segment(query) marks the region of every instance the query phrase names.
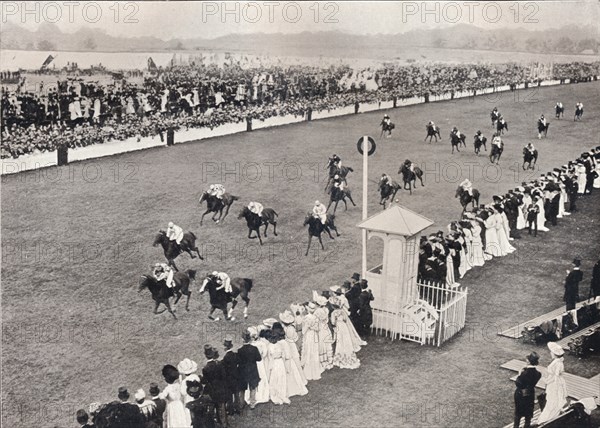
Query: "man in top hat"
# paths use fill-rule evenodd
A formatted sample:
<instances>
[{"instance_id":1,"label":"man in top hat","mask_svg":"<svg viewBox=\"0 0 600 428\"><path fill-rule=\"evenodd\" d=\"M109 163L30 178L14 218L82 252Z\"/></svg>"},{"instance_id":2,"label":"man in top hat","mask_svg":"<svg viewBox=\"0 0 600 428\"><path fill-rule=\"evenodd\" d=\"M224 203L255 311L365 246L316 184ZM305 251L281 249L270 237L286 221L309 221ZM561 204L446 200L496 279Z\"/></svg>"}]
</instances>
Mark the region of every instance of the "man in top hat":
<instances>
[{"instance_id":1,"label":"man in top hat","mask_svg":"<svg viewBox=\"0 0 600 428\"><path fill-rule=\"evenodd\" d=\"M574 310L579 299L579 283L583 278L583 274L580 269L581 261L578 257L573 260L573 271L567 270L567 276L565 280L565 287L564 300L566 303L566 311Z\"/></svg>"},{"instance_id":2,"label":"man in top hat","mask_svg":"<svg viewBox=\"0 0 600 428\"><path fill-rule=\"evenodd\" d=\"M228 416L226 410L226 404L230 399L226 376L222 363L218 361L219 354L215 348L208 344L204 348L204 352L205 356L208 360L202 371L202 377L201 382L205 387L205 391L212 399L216 409L219 422L224 427L229 427Z\"/></svg>"},{"instance_id":3,"label":"man in top hat","mask_svg":"<svg viewBox=\"0 0 600 428\"><path fill-rule=\"evenodd\" d=\"M143 416L147 423L146 426L148 427L149 425L158 428L160 427L155 423L156 418L156 404L151 399L146 399L146 395L143 389L140 388L134 395L135 400L138 407ZM151 422L154 425L150 425Z\"/></svg>"},{"instance_id":4,"label":"man in top hat","mask_svg":"<svg viewBox=\"0 0 600 428\"><path fill-rule=\"evenodd\" d=\"M205 393L204 389L201 383L197 378L186 382L186 394L192 399L184 405L190 412L192 428L215 428L214 415L215 411L213 401L209 395Z\"/></svg>"},{"instance_id":5,"label":"man in top hat","mask_svg":"<svg viewBox=\"0 0 600 428\"><path fill-rule=\"evenodd\" d=\"M262 358L257 347L250 344L251 340L251 334L247 331L242 334L242 337L244 344L237 351L239 366L240 403L242 409L245 405L245 391L249 389L249 405L251 409L254 409L256 405L256 390L261 380L259 374L257 364Z\"/></svg>"},{"instance_id":6,"label":"man in top hat","mask_svg":"<svg viewBox=\"0 0 600 428\"><path fill-rule=\"evenodd\" d=\"M76 420L79 425L81 425L81 428L91 428L95 426L89 422L89 416L87 412L83 409L79 409L76 413Z\"/></svg>"},{"instance_id":7,"label":"man in top hat","mask_svg":"<svg viewBox=\"0 0 600 428\"><path fill-rule=\"evenodd\" d=\"M533 417L535 397L535 386L541 377L541 373L536 368L539 362L539 356L535 351L525 357L528 364L520 373L515 381L516 389L514 395L515 408L514 423L514 428L519 428L521 419L525 418L524 428L529 428Z\"/></svg>"},{"instance_id":8,"label":"man in top hat","mask_svg":"<svg viewBox=\"0 0 600 428\"><path fill-rule=\"evenodd\" d=\"M241 413L240 392L240 383L239 358L237 353L233 351L232 337L225 337L223 344L225 353L221 362L226 379L226 386L228 398L226 405L226 408L229 415Z\"/></svg>"},{"instance_id":9,"label":"man in top hat","mask_svg":"<svg viewBox=\"0 0 600 428\"><path fill-rule=\"evenodd\" d=\"M124 403L128 403L130 398L130 395L127 389L127 388L122 386L118 388L118 397L119 401Z\"/></svg>"},{"instance_id":10,"label":"man in top hat","mask_svg":"<svg viewBox=\"0 0 600 428\"><path fill-rule=\"evenodd\" d=\"M345 293L345 296L348 301L349 305L349 317L357 332L360 328L360 323L358 313L360 304L359 299L362 289L360 283L360 276L358 273L354 273L351 278L352 282L351 288Z\"/></svg>"},{"instance_id":11,"label":"man in top hat","mask_svg":"<svg viewBox=\"0 0 600 428\"><path fill-rule=\"evenodd\" d=\"M156 383L151 383L149 389L149 393L152 399L155 404L155 417L154 421L158 427L163 427L163 416L166 409L166 400L159 397L160 389Z\"/></svg>"},{"instance_id":12,"label":"man in top hat","mask_svg":"<svg viewBox=\"0 0 600 428\"><path fill-rule=\"evenodd\" d=\"M374 298L371 292L368 288L368 282L364 278L361 282L361 288L362 290L359 296L359 309L358 313L360 321L360 327L359 334L366 336L370 335L370 330L373 320L372 310L370 302L374 300Z\"/></svg>"}]
</instances>

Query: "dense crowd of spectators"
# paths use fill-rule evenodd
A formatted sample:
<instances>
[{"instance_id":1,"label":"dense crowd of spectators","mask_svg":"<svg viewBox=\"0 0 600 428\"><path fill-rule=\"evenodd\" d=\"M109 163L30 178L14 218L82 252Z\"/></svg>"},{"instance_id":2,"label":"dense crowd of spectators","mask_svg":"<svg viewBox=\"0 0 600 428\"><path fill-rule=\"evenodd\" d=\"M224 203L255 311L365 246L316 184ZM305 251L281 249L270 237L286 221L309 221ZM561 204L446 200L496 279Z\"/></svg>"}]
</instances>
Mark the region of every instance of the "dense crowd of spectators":
<instances>
[{"instance_id":1,"label":"dense crowd of spectators","mask_svg":"<svg viewBox=\"0 0 600 428\"><path fill-rule=\"evenodd\" d=\"M275 116L304 116L311 111L324 111L364 103L422 97L427 101L430 97L467 91L475 93L483 88L533 83L529 67L515 64L469 65L422 65L394 66L389 64L376 69L354 70L347 66L323 68L306 66L273 66L260 69L247 69L237 66L176 66L145 78L143 84L134 84L125 77L107 85L76 80L58 82L57 88L36 93L2 89L0 104L2 116L2 158L17 157L29 153L54 150L61 144L71 148L130 138L160 135L167 129L215 127L223 124L265 119ZM553 71L557 79L590 80L600 74L600 63L556 64Z\"/></svg>"}]
</instances>

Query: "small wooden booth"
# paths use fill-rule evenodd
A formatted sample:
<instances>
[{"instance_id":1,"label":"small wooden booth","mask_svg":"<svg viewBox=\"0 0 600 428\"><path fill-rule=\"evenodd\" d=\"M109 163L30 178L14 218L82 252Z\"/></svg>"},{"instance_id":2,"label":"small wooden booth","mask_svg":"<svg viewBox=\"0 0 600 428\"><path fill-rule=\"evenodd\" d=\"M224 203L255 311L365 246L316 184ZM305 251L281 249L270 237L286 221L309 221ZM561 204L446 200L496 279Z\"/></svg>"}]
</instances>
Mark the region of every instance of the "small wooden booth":
<instances>
[{"instance_id":1,"label":"small wooden booth","mask_svg":"<svg viewBox=\"0 0 600 428\"><path fill-rule=\"evenodd\" d=\"M376 333L425 344L441 344L464 327L464 314L466 310L466 290L449 291L438 285L417 283L419 256L419 234L434 222L423 216L397 204L392 204L389 208L363 220L356 226L366 231L367 235L366 246L373 245L373 239L380 239L383 248L382 261L374 266L368 266L364 260L362 277L367 279L375 299L371 305L373 309L373 329ZM449 320L446 312L450 307L455 315ZM363 257L370 252L363 248ZM457 312L456 303L461 302ZM451 335L447 329L452 328Z\"/></svg>"}]
</instances>

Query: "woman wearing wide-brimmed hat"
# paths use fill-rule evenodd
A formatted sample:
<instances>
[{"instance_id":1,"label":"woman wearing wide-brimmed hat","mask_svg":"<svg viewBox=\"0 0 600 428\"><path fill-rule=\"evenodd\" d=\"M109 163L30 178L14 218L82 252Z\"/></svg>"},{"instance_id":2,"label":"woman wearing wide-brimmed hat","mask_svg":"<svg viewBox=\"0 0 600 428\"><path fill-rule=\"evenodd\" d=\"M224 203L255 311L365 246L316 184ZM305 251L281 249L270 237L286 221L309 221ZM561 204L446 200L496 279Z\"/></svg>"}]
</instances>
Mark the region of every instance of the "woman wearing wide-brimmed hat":
<instances>
[{"instance_id":1,"label":"woman wearing wide-brimmed hat","mask_svg":"<svg viewBox=\"0 0 600 428\"><path fill-rule=\"evenodd\" d=\"M306 380L316 380L321 378L321 374L323 370L320 363L319 354L319 321L314 313L317 307L316 303L310 302L307 306L308 314L304 317L302 327L302 345L301 362Z\"/></svg>"},{"instance_id":2,"label":"woman wearing wide-brimmed hat","mask_svg":"<svg viewBox=\"0 0 600 428\"><path fill-rule=\"evenodd\" d=\"M165 365L162 370L163 377L168 385L164 389L159 395L159 398L166 400L167 405L164 417L164 422L166 427L183 427L181 428L191 427L191 420L189 412L186 410L182 401L181 391L181 387L178 370L173 365Z\"/></svg>"},{"instance_id":3,"label":"woman wearing wide-brimmed hat","mask_svg":"<svg viewBox=\"0 0 600 428\"><path fill-rule=\"evenodd\" d=\"M537 421L538 425L548 421L558 416L567 403L567 391L565 381L563 377L564 369L564 358L563 360L564 351L561 346L554 342L549 342L547 345L551 353L553 360L547 367L546 386L546 404Z\"/></svg>"}]
</instances>

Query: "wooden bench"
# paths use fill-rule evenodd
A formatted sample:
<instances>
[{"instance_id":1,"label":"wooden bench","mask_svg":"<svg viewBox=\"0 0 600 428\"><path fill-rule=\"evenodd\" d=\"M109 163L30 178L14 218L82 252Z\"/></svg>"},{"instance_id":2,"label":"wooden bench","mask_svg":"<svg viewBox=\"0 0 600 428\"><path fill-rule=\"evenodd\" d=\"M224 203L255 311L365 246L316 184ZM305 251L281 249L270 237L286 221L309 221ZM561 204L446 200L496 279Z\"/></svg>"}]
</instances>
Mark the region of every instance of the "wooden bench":
<instances>
[{"instance_id":1,"label":"wooden bench","mask_svg":"<svg viewBox=\"0 0 600 428\"><path fill-rule=\"evenodd\" d=\"M571 335L565 337L558 341L557 344L566 350L570 350L568 344L573 340L586 334L594 331L599 328L600 328L600 322L599 321L598 323L583 329Z\"/></svg>"},{"instance_id":2,"label":"wooden bench","mask_svg":"<svg viewBox=\"0 0 600 428\"><path fill-rule=\"evenodd\" d=\"M565 315L567 312L564 305L559 308L553 311L533 319L522 324L520 324L497 334L516 339L522 337L522 332L525 328L538 326L544 322L556 319L559 315ZM576 309L577 310L585 304L590 304L593 302L586 300L578 303L577 302Z\"/></svg>"},{"instance_id":3,"label":"wooden bench","mask_svg":"<svg viewBox=\"0 0 600 428\"><path fill-rule=\"evenodd\" d=\"M566 384L568 397L578 400L588 397L599 396L600 398L600 383L596 378L588 379L565 372L563 376ZM527 365L525 361L512 360L500 366L502 368L519 372ZM542 377L535 387L546 389L545 377L547 376L547 371L546 367L538 366L536 368L542 373ZM510 378L514 382L518 375Z\"/></svg>"}]
</instances>

